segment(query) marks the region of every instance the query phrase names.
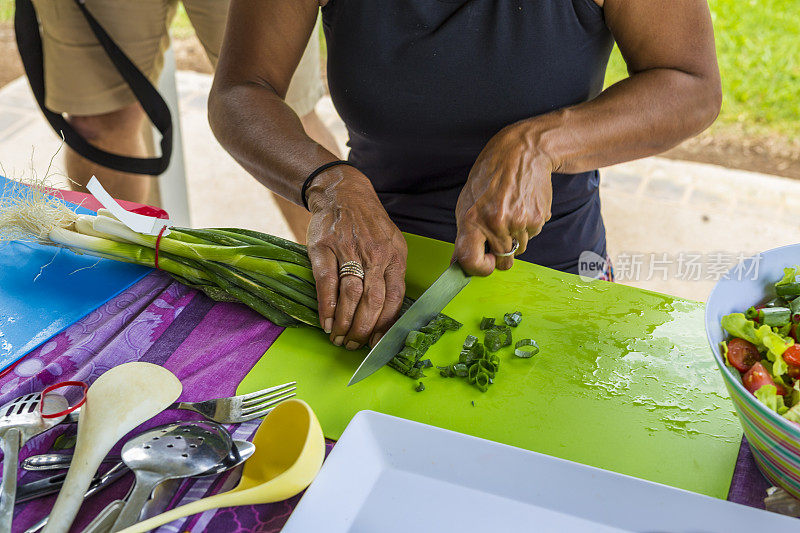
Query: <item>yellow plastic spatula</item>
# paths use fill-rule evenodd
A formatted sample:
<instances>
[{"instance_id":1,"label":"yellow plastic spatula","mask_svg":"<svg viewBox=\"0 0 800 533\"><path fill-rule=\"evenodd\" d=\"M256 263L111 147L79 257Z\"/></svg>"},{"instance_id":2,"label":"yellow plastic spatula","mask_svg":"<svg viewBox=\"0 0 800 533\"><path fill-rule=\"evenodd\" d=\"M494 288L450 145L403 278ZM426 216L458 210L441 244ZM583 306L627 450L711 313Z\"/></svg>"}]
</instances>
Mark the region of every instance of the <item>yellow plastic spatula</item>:
<instances>
[{"instance_id":1,"label":"yellow plastic spatula","mask_svg":"<svg viewBox=\"0 0 800 533\"><path fill-rule=\"evenodd\" d=\"M324 458L325 445L322 430L314 413L303 400L291 399L281 403L267 416L258 429L253 440L256 450L253 456L245 463L241 479L238 485L230 491L195 501L151 518L125 529L120 533L142 533L181 518L216 508L259 504L282 501L296 495L307 487L318 473Z\"/></svg>"}]
</instances>

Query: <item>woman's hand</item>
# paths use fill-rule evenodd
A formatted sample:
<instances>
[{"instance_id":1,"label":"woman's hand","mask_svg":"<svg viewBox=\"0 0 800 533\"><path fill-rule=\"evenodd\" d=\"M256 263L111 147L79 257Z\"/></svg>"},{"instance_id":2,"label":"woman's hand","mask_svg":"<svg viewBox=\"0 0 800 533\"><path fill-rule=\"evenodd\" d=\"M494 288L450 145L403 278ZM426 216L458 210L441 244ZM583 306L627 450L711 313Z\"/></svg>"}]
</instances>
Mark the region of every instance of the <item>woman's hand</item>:
<instances>
[{"instance_id":1,"label":"woman's hand","mask_svg":"<svg viewBox=\"0 0 800 533\"><path fill-rule=\"evenodd\" d=\"M551 215L552 192L551 175L553 168L552 163L539 147L539 139L529 121L513 124L503 129L490 140L479 155L460 194L456 209L457 229L454 257L468 274L489 275L495 268L506 270L512 267L513 257L496 257L492 252L503 253L511 251L513 238L520 244L515 255L524 254L529 239L538 234Z\"/></svg>"},{"instance_id":2,"label":"woman's hand","mask_svg":"<svg viewBox=\"0 0 800 533\"><path fill-rule=\"evenodd\" d=\"M407 250L406 244L400 232L387 215L368 179L352 167L338 166L327 170L314 180L308 191L309 206L312 214L308 232L308 250L317 287L320 323L334 344L354 350L367 343L374 346L395 320L401 306L405 292L405 278ZM347 261L355 261L361 264L365 272L364 280L350 274L339 279L339 267Z\"/></svg>"}]
</instances>

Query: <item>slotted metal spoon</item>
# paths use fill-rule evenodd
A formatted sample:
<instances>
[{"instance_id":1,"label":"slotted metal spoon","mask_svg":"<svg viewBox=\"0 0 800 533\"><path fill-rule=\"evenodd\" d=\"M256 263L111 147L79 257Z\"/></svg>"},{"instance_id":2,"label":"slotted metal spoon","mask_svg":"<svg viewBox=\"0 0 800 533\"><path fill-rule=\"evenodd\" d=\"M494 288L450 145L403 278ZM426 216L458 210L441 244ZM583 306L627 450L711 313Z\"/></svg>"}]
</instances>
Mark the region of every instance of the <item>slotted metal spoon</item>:
<instances>
[{"instance_id":1,"label":"slotted metal spoon","mask_svg":"<svg viewBox=\"0 0 800 533\"><path fill-rule=\"evenodd\" d=\"M211 470L230 455L233 444L232 438L226 429L220 425L209 421L198 421L194 422L180 422L155 428L132 439L123 446L121 454L122 460L135 473L135 486L110 531L119 531L137 522L142 508L157 485L166 480L196 476Z\"/></svg>"},{"instance_id":2,"label":"slotted metal spoon","mask_svg":"<svg viewBox=\"0 0 800 533\"><path fill-rule=\"evenodd\" d=\"M0 488L0 531L11 531L13 512L16 496L19 450L29 439L59 424L66 417L43 418L39 410L39 405L42 397L40 393L31 393L14 400L0 408L0 439L2 439L3 463L2 490ZM42 407L44 413L55 413L65 411L68 407L68 402L64 397L56 393L46 394Z\"/></svg>"}]
</instances>

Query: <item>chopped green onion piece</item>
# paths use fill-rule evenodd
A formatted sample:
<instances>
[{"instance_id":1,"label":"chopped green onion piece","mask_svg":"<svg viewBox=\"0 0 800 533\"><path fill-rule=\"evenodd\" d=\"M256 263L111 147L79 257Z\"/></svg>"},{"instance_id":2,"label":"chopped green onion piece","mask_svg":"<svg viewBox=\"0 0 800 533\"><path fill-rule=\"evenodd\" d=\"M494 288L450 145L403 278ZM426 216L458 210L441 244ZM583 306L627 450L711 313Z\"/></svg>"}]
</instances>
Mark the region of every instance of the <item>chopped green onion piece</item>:
<instances>
[{"instance_id":1,"label":"chopped green onion piece","mask_svg":"<svg viewBox=\"0 0 800 533\"><path fill-rule=\"evenodd\" d=\"M506 313L504 316L504 320L505 324L511 327L517 327L521 321L522 315L519 311L516 311L512 313Z\"/></svg>"},{"instance_id":2,"label":"chopped green onion piece","mask_svg":"<svg viewBox=\"0 0 800 533\"><path fill-rule=\"evenodd\" d=\"M758 310L758 317L760 322L771 327L777 326L778 327L782 326L790 322L792 313L790 309L783 307L774 307L772 308L763 308Z\"/></svg>"},{"instance_id":3,"label":"chopped green onion piece","mask_svg":"<svg viewBox=\"0 0 800 533\"><path fill-rule=\"evenodd\" d=\"M484 357L486 353L486 349L482 343L478 342L470 349L470 351L474 359L476 360Z\"/></svg>"},{"instance_id":4,"label":"chopped green onion piece","mask_svg":"<svg viewBox=\"0 0 800 533\"><path fill-rule=\"evenodd\" d=\"M478 341L477 337L473 335L468 335L465 340L463 346L464 349L469 349L473 347Z\"/></svg>"},{"instance_id":5,"label":"chopped green onion piece","mask_svg":"<svg viewBox=\"0 0 800 533\"><path fill-rule=\"evenodd\" d=\"M486 349L490 352L495 352L501 348L510 345L512 341L511 327L505 325L501 326L497 325L486 331L485 338L485 343Z\"/></svg>"},{"instance_id":6,"label":"chopped green onion piece","mask_svg":"<svg viewBox=\"0 0 800 533\"><path fill-rule=\"evenodd\" d=\"M413 330L409 332L405 341L405 345L412 348L419 349L425 341L426 335L420 331Z\"/></svg>"},{"instance_id":7,"label":"chopped green onion piece","mask_svg":"<svg viewBox=\"0 0 800 533\"><path fill-rule=\"evenodd\" d=\"M475 383L476 387L482 392L486 392L490 383L490 377L484 372L478 372Z\"/></svg>"},{"instance_id":8,"label":"chopped green onion piece","mask_svg":"<svg viewBox=\"0 0 800 533\"><path fill-rule=\"evenodd\" d=\"M788 303L785 299L780 297L776 297L766 302L763 306L768 308L775 307L787 307Z\"/></svg>"},{"instance_id":9,"label":"chopped green onion piece","mask_svg":"<svg viewBox=\"0 0 800 533\"><path fill-rule=\"evenodd\" d=\"M464 325L450 317L440 313L434 320L438 321L438 322L443 330L451 331L455 331L460 329Z\"/></svg>"},{"instance_id":10,"label":"chopped green onion piece","mask_svg":"<svg viewBox=\"0 0 800 533\"><path fill-rule=\"evenodd\" d=\"M781 285L777 284L775 287L777 295L783 297L793 298L800 295L800 282L792 282Z\"/></svg>"},{"instance_id":11,"label":"chopped green onion piece","mask_svg":"<svg viewBox=\"0 0 800 533\"><path fill-rule=\"evenodd\" d=\"M478 364L474 364L468 368L468 381L470 384L474 384L476 382L476 378L480 370Z\"/></svg>"},{"instance_id":12,"label":"chopped green onion piece","mask_svg":"<svg viewBox=\"0 0 800 533\"><path fill-rule=\"evenodd\" d=\"M421 355L418 349L409 347L405 347L397 354L397 358L406 360L413 365Z\"/></svg>"},{"instance_id":13,"label":"chopped green onion piece","mask_svg":"<svg viewBox=\"0 0 800 533\"><path fill-rule=\"evenodd\" d=\"M494 377L494 376L498 368L492 363L484 359L483 359L478 362L479 371L486 373L490 377Z\"/></svg>"},{"instance_id":14,"label":"chopped green onion piece","mask_svg":"<svg viewBox=\"0 0 800 533\"><path fill-rule=\"evenodd\" d=\"M440 336L443 332L441 328L437 323L432 322L420 328L420 331L424 333L429 335Z\"/></svg>"},{"instance_id":15,"label":"chopped green onion piece","mask_svg":"<svg viewBox=\"0 0 800 533\"><path fill-rule=\"evenodd\" d=\"M420 381L419 384L415 389L417 392L421 392L425 390L425 386L424 383Z\"/></svg>"},{"instance_id":16,"label":"chopped green onion piece","mask_svg":"<svg viewBox=\"0 0 800 533\"><path fill-rule=\"evenodd\" d=\"M467 377L468 373L468 369L467 365L462 363L458 363L458 364L453 365L452 369L454 374L459 377Z\"/></svg>"},{"instance_id":17,"label":"chopped green onion piece","mask_svg":"<svg viewBox=\"0 0 800 533\"><path fill-rule=\"evenodd\" d=\"M499 333L494 330L487 330L484 341L487 351L491 352L495 352L502 347L502 341L500 337Z\"/></svg>"},{"instance_id":18,"label":"chopped green onion piece","mask_svg":"<svg viewBox=\"0 0 800 533\"><path fill-rule=\"evenodd\" d=\"M752 306L747 309L745 313L745 317L749 320L756 320L758 317L758 311L754 306L753 308Z\"/></svg>"},{"instance_id":19,"label":"chopped green onion piece","mask_svg":"<svg viewBox=\"0 0 800 533\"><path fill-rule=\"evenodd\" d=\"M539 353L539 348L536 342L532 339L525 338L518 341L515 345L515 350L514 352L515 356L522 358L530 358ZM527 347L530 349L523 349Z\"/></svg>"},{"instance_id":20,"label":"chopped green onion piece","mask_svg":"<svg viewBox=\"0 0 800 533\"><path fill-rule=\"evenodd\" d=\"M480 330L487 330L494 326L495 322L495 318L491 317L483 317L480 323Z\"/></svg>"}]
</instances>

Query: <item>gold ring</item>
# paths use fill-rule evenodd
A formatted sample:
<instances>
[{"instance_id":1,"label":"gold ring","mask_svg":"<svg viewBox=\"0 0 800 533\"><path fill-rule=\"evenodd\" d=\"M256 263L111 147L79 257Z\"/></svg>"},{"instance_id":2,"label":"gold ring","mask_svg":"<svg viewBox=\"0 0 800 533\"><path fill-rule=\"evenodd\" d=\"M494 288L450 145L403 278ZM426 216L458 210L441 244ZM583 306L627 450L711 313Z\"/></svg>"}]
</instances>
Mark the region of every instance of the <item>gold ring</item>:
<instances>
[{"instance_id":1,"label":"gold ring","mask_svg":"<svg viewBox=\"0 0 800 533\"><path fill-rule=\"evenodd\" d=\"M512 238L512 248L509 252L501 253L495 252L491 252L497 257L509 257L513 256L518 249L519 247L519 243L516 238Z\"/></svg>"},{"instance_id":2,"label":"gold ring","mask_svg":"<svg viewBox=\"0 0 800 533\"><path fill-rule=\"evenodd\" d=\"M340 279L346 276L351 275L355 276L359 278L363 281L365 276L365 273L363 267L359 262L355 261L347 261L340 266L339 273L339 277Z\"/></svg>"}]
</instances>

